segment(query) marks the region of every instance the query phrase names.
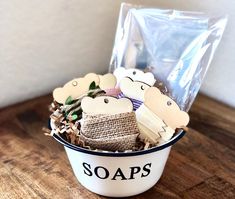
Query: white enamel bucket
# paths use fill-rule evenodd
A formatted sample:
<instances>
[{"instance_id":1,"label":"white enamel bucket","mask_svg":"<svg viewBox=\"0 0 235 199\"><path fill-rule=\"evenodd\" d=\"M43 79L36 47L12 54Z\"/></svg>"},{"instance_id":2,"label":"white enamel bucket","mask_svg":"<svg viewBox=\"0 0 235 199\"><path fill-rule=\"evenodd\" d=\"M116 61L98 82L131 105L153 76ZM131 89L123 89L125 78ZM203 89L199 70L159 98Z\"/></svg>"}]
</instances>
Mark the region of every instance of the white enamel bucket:
<instances>
[{"instance_id":1,"label":"white enamel bucket","mask_svg":"<svg viewBox=\"0 0 235 199\"><path fill-rule=\"evenodd\" d=\"M53 136L57 141L63 144L75 176L82 185L89 190L100 195L112 197L126 197L136 195L146 191L156 184L160 178L162 174L171 149L171 146L184 136L185 132L183 130L168 142L160 146L154 147L150 149L136 152L104 152L89 150L71 144L67 142L57 134Z\"/></svg>"}]
</instances>

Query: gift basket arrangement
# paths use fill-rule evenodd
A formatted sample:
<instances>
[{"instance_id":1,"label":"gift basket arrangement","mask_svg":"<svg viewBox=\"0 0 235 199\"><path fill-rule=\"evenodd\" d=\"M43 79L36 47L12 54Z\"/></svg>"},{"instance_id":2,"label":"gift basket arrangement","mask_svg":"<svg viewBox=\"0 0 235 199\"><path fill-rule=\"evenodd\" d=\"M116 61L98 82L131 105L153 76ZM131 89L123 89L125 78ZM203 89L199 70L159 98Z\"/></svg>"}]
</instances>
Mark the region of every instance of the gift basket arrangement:
<instances>
[{"instance_id":1,"label":"gift basket arrangement","mask_svg":"<svg viewBox=\"0 0 235 199\"><path fill-rule=\"evenodd\" d=\"M76 78L68 82L64 86L54 89L53 94L54 101L50 105L51 114L50 119L51 135L64 146L74 172L80 183L93 192L106 196L117 197L130 196L146 191L158 181L162 173L172 145L178 141L185 133L189 119L188 111L196 96L206 72L221 38L227 21L227 17L210 17L202 13L158 9L122 4L119 17L115 41L108 74L90 73L82 77Z\"/></svg>"}]
</instances>

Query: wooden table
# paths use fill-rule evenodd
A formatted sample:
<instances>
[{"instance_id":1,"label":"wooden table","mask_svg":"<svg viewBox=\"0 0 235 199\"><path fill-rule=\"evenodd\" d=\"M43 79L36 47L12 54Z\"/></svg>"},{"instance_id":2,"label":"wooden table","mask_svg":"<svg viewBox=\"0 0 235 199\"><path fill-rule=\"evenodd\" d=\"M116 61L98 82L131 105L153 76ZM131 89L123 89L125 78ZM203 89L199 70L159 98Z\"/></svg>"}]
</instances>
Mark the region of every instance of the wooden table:
<instances>
[{"instance_id":1,"label":"wooden table","mask_svg":"<svg viewBox=\"0 0 235 199\"><path fill-rule=\"evenodd\" d=\"M42 126L46 126L48 115L47 105L51 102L51 96L45 96L6 108L0 111L0 198L54 198L52 199L81 198L87 199L96 198L104 198L88 191L80 185L74 176L65 153L63 147L53 139L44 135L42 131ZM195 102L190 113L191 117L190 130L183 139L173 147L163 175L159 182L150 190L133 198L145 199L158 198L193 198L197 199L201 198L205 199L214 198L235 198L235 110L210 99L204 96L200 95Z\"/></svg>"}]
</instances>

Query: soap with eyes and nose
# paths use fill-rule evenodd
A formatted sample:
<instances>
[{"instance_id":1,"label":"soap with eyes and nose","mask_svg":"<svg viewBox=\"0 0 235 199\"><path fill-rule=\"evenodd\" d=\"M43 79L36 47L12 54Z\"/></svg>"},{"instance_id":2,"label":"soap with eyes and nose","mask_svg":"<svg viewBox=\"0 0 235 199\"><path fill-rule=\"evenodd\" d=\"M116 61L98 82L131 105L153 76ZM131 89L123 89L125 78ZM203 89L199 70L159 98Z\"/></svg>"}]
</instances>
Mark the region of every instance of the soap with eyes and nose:
<instances>
[{"instance_id":1,"label":"soap with eyes and nose","mask_svg":"<svg viewBox=\"0 0 235 199\"><path fill-rule=\"evenodd\" d=\"M120 82L124 77L128 77L130 78L134 81L138 81L143 82L151 86L153 86L156 81L153 74L150 72L146 72L146 73L138 69L134 69L132 68L126 69L123 67L118 67L114 72L115 77L116 75L118 86Z\"/></svg>"},{"instance_id":2,"label":"soap with eyes and nose","mask_svg":"<svg viewBox=\"0 0 235 199\"><path fill-rule=\"evenodd\" d=\"M149 85L143 82L137 81L133 81L131 78L125 77L120 81L120 89L125 96L129 98L135 99L141 101L145 100L144 99L144 94L146 90L150 87Z\"/></svg>"}]
</instances>

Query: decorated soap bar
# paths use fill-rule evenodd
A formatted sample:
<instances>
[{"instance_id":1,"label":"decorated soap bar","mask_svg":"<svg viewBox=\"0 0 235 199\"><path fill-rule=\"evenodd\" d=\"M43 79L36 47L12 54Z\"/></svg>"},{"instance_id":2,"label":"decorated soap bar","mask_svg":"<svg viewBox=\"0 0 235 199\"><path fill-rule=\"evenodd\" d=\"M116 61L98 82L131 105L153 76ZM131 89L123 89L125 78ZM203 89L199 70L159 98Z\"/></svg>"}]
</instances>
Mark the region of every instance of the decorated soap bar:
<instances>
[{"instance_id":1,"label":"decorated soap bar","mask_svg":"<svg viewBox=\"0 0 235 199\"><path fill-rule=\"evenodd\" d=\"M150 72L144 73L143 71L136 69L126 69L122 67L118 67L114 72L115 77L116 75L117 80L117 84L118 86L120 82L124 77L128 77L130 78L134 81L138 81L143 82L151 86L153 86L156 80L155 81L154 75Z\"/></svg>"},{"instance_id":2,"label":"decorated soap bar","mask_svg":"<svg viewBox=\"0 0 235 199\"><path fill-rule=\"evenodd\" d=\"M129 98L135 99L143 102L144 100L144 94L146 90L146 89L150 87L149 85L143 82L138 81L134 81L130 78L128 77L124 77L120 82L120 89L121 91L124 95L125 96Z\"/></svg>"},{"instance_id":3,"label":"decorated soap bar","mask_svg":"<svg viewBox=\"0 0 235 199\"><path fill-rule=\"evenodd\" d=\"M142 71L137 69L133 69L117 68L114 72L114 73L117 78L118 83L117 84L117 88L120 88L121 91L118 96L121 97L128 97L132 101L134 109L133 108L134 111L139 108L139 107L142 103L144 99L144 93L146 89L153 85L155 81L153 74L149 72L145 73Z\"/></svg>"},{"instance_id":4,"label":"decorated soap bar","mask_svg":"<svg viewBox=\"0 0 235 199\"><path fill-rule=\"evenodd\" d=\"M189 123L189 116L187 112L181 111L179 107L176 102L166 95L162 94L159 89L155 87L151 87L145 92L144 103L151 111L159 117L169 126L174 129L184 127Z\"/></svg>"},{"instance_id":5,"label":"decorated soap bar","mask_svg":"<svg viewBox=\"0 0 235 199\"><path fill-rule=\"evenodd\" d=\"M82 78L77 78L72 80L67 83L61 88L56 88L53 92L53 97L56 102L63 104L65 104L66 99L67 99L70 95L72 99L76 99L88 92L90 86L92 82L95 82L96 85L99 85L100 80L98 75L94 73L90 73L88 74Z\"/></svg>"},{"instance_id":6,"label":"decorated soap bar","mask_svg":"<svg viewBox=\"0 0 235 199\"><path fill-rule=\"evenodd\" d=\"M70 97L74 100L79 98L88 92L90 87L93 82L95 86L99 86L100 89L105 90L115 88L116 84L116 77L112 74L109 73L104 75L98 75L94 73L90 73L88 74L82 78L77 78L72 80L67 83L61 88L56 88L53 92L53 96L54 100L58 102L58 103L65 104L66 100Z\"/></svg>"},{"instance_id":7,"label":"decorated soap bar","mask_svg":"<svg viewBox=\"0 0 235 199\"><path fill-rule=\"evenodd\" d=\"M164 141L168 141L172 136L174 134L175 130L170 127L160 118L156 115L148 108L143 104L136 112L136 116L138 121L138 125L141 133L140 137L143 139L148 138L148 139L152 144L161 142L160 141L160 140Z\"/></svg>"},{"instance_id":8,"label":"decorated soap bar","mask_svg":"<svg viewBox=\"0 0 235 199\"><path fill-rule=\"evenodd\" d=\"M174 133L176 128L180 128L186 126L189 121L189 117L187 113L183 111L181 111L177 104L173 100L167 96L161 93L160 90L154 87L151 87L146 90L144 97L144 102L136 112L137 119L139 126L142 138L147 138L152 143L163 143L171 139Z\"/></svg>"}]
</instances>

